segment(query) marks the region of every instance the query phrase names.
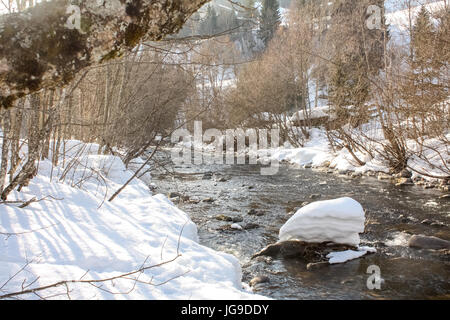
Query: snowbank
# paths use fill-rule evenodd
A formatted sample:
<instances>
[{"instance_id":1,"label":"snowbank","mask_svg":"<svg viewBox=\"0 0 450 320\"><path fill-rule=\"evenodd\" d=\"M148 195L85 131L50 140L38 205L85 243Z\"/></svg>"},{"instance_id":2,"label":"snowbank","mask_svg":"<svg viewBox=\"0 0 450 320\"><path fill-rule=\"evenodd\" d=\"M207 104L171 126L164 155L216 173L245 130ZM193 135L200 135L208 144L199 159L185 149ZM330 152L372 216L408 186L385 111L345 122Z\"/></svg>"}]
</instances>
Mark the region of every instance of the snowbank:
<instances>
[{"instance_id":1,"label":"snowbank","mask_svg":"<svg viewBox=\"0 0 450 320\"><path fill-rule=\"evenodd\" d=\"M320 201L308 205L302 208L290 219L281 227L279 234L280 241L284 241L296 239L302 241L320 243L330 241L336 243L358 246L360 242L359 233L364 232L365 216L362 206L356 201L350 198L342 198L334 200Z\"/></svg>"},{"instance_id":2,"label":"snowbank","mask_svg":"<svg viewBox=\"0 0 450 320\"><path fill-rule=\"evenodd\" d=\"M70 298L75 299L248 299L263 298L242 290L241 270L238 260L233 256L215 251L199 244L196 226L185 213L174 206L164 195L152 195L143 181L135 180L111 203L103 201L132 175L117 157L97 155L94 147L91 152L85 155L82 160L83 165L68 171L63 183L57 179L66 171L61 167L52 168L50 161L41 161L38 175L21 193L13 192L8 200L45 199L22 209L13 204L0 204L0 287L7 283L0 291L0 295L21 290L23 280L27 285L36 280L30 288L44 286L63 280L90 279L104 279L137 270L143 266L151 266L162 263L159 267L152 268L139 275L139 282L128 279L121 279L101 283L99 288L89 284L70 284ZM58 287L38 293L44 297L52 296L57 299L67 299L66 287ZM39 298L34 295L27 295L20 298Z\"/></svg>"},{"instance_id":3,"label":"snowbank","mask_svg":"<svg viewBox=\"0 0 450 320\"><path fill-rule=\"evenodd\" d=\"M369 172L377 172L390 173L389 164L381 155L385 153L381 146L387 143L384 139L380 124L376 121L372 121L356 129L347 128L353 137L359 137L359 142L372 151L374 157L360 151L354 150L354 154L366 164L359 165L349 151L345 148L332 150L328 141L325 129L321 128L314 128L309 131L310 135L309 141L302 148L285 147L269 150L260 150L260 153L266 161L277 160L281 162L285 161L295 165L304 166L309 166L316 168L325 166L340 171L354 172L363 174ZM436 181L439 179L430 177L431 176L441 177L446 175L447 170L443 162L443 155L447 155L448 147L441 139L433 138L426 138L423 142L423 146L418 145L416 141L412 140L407 140L407 145L409 152L408 166L413 172L412 178L419 177L429 181ZM450 140L450 133L446 133L445 138ZM421 159L415 154L422 154ZM267 158L264 158L267 154L271 155Z\"/></svg>"},{"instance_id":4,"label":"snowbank","mask_svg":"<svg viewBox=\"0 0 450 320\"><path fill-rule=\"evenodd\" d=\"M271 159L275 159L279 161L287 161L293 164L304 166L304 165L321 166L325 163L330 161L333 159L333 155L329 147L328 141L324 130L313 128L310 132L310 139L303 148L281 148L270 151ZM267 150L261 150L260 154L267 154Z\"/></svg>"}]
</instances>

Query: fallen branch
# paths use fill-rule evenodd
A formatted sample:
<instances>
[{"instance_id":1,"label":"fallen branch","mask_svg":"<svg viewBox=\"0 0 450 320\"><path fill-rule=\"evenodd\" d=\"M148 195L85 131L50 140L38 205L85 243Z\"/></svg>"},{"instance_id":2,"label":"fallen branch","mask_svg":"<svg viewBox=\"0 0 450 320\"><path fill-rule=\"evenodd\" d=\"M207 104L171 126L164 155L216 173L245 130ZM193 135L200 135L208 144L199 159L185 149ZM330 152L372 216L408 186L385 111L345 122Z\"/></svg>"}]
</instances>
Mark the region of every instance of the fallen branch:
<instances>
[{"instance_id":1,"label":"fallen branch","mask_svg":"<svg viewBox=\"0 0 450 320\"><path fill-rule=\"evenodd\" d=\"M48 200L48 198L50 198L54 200L59 200L57 201L65 200L62 198L57 198L50 195L47 196L43 198L39 199L38 200L35 196L31 199L26 201L19 200L11 201L3 200L5 201L0 201L0 204L22 204L17 208L24 208L28 206L33 203Z\"/></svg>"}]
</instances>

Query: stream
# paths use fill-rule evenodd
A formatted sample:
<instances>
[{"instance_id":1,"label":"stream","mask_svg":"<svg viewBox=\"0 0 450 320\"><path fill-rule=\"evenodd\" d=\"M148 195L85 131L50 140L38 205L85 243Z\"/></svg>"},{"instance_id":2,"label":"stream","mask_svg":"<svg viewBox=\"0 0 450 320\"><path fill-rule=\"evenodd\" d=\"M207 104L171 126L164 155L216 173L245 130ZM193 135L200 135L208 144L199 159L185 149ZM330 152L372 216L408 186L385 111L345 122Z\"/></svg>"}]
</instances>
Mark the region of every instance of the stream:
<instances>
[{"instance_id":1,"label":"stream","mask_svg":"<svg viewBox=\"0 0 450 320\"><path fill-rule=\"evenodd\" d=\"M450 241L450 200L438 198L443 192L434 189L426 190L417 186L397 187L392 184L368 177L353 178L346 175L328 174L322 171L299 168L283 164L276 176L261 176L259 165L186 165L175 167L176 174L157 172L153 174L158 193L176 192L191 199L177 202L177 206L189 214L198 227L200 243L216 250L232 254L240 260L243 273L243 282L249 283L255 276L265 276L270 281L253 286L255 293L278 299L450 299L450 258L448 252L412 249L407 246L408 238L414 234L433 235ZM343 264L324 266L316 270L307 270L305 261L291 259L251 258L254 254L270 244L277 242L279 229L299 207L315 201L339 198L346 196L351 197L361 203L366 213L366 232L361 235L362 245L374 246L379 252ZM380 267L382 281L380 290L369 290L367 284L368 278L372 275L366 272L371 264ZM231 222L217 220L219 214L239 222L243 230L230 229ZM208 172L215 173L209 180Z\"/></svg>"}]
</instances>

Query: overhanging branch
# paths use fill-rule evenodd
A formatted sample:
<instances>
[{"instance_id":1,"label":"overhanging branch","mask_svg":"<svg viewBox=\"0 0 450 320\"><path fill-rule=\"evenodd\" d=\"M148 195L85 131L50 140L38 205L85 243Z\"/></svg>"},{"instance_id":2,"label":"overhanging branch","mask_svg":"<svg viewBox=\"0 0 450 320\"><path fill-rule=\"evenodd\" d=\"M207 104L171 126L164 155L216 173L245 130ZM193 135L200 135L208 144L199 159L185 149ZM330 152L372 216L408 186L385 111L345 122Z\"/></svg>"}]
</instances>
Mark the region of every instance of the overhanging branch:
<instances>
[{"instance_id":1,"label":"overhanging branch","mask_svg":"<svg viewBox=\"0 0 450 320\"><path fill-rule=\"evenodd\" d=\"M136 46L142 40L158 41L167 35L178 32L188 18L204 4L211 0L89 0L85 1L53 0L40 3L24 12L7 14L0 17L0 107L10 107L16 99L44 88L55 88L69 83L79 71L94 64L119 57Z\"/></svg>"}]
</instances>

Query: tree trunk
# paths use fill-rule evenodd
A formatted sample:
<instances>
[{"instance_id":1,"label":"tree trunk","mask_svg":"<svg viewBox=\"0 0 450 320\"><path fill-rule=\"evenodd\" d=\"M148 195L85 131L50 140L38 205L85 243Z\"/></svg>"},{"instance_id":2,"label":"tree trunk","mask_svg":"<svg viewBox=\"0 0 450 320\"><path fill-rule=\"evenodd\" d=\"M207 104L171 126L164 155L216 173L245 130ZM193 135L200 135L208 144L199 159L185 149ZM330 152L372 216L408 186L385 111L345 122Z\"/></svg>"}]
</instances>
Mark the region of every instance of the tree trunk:
<instances>
[{"instance_id":1,"label":"tree trunk","mask_svg":"<svg viewBox=\"0 0 450 320\"><path fill-rule=\"evenodd\" d=\"M12 132L11 149L11 156L10 161L11 163L9 172L10 180L11 182L13 179L16 171L21 162L20 154L19 153L21 144L20 141L22 128L23 116L23 110L25 102L25 99L20 99L19 103L17 108L11 109L15 111L14 114L11 131Z\"/></svg>"},{"instance_id":2,"label":"tree trunk","mask_svg":"<svg viewBox=\"0 0 450 320\"><path fill-rule=\"evenodd\" d=\"M91 65L118 57L135 47L140 41L161 40L164 36L178 32L187 19L204 4L210 0L148 0L126 1L113 0L100 4L98 0L79 1L77 6L72 4L70 0L55 0L41 2L26 10L26 14L20 13L6 14L0 17L0 107L11 107L16 99L44 88L55 88L70 82L78 72Z\"/></svg>"},{"instance_id":3,"label":"tree trunk","mask_svg":"<svg viewBox=\"0 0 450 320\"><path fill-rule=\"evenodd\" d=\"M5 110L2 115L2 129L3 139L1 156L0 175L0 192L2 191L5 185L6 181L6 176L8 165L8 158L10 142L11 141L9 138L11 134L11 119L9 110Z\"/></svg>"}]
</instances>

